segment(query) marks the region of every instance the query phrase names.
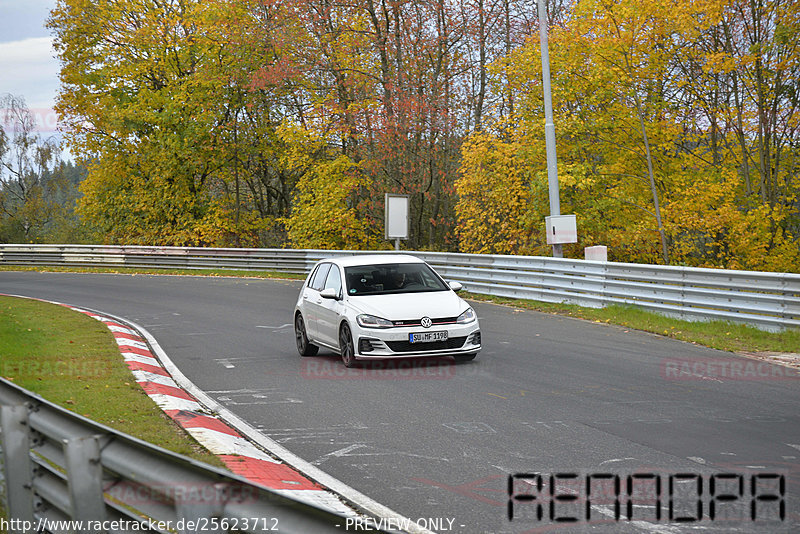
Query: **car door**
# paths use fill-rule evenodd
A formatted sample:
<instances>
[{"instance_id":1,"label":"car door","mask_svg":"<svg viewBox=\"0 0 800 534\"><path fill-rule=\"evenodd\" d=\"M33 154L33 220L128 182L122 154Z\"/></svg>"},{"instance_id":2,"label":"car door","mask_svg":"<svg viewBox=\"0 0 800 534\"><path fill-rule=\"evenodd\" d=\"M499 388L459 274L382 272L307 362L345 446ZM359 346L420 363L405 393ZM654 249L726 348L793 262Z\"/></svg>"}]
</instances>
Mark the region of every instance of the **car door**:
<instances>
[{"instance_id":1,"label":"car door","mask_svg":"<svg viewBox=\"0 0 800 534\"><path fill-rule=\"evenodd\" d=\"M317 335L320 342L333 346L338 346L338 329L343 308L342 295L342 279L339 267L336 265L332 265L327 275L323 288L323 290L333 289L338 297L336 299L322 298L319 304L317 319Z\"/></svg>"},{"instance_id":2,"label":"car door","mask_svg":"<svg viewBox=\"0 0 800 534\"><path fill-rule=\"evenodd\" d=\"M316 268L303 292L303 308L307 334L310 339L322 341L318 334L318 323L321 306L323 300L320 293L324 287L326 279L331 267L331 263L322 263Z\"/></svg>"}]
</instances>

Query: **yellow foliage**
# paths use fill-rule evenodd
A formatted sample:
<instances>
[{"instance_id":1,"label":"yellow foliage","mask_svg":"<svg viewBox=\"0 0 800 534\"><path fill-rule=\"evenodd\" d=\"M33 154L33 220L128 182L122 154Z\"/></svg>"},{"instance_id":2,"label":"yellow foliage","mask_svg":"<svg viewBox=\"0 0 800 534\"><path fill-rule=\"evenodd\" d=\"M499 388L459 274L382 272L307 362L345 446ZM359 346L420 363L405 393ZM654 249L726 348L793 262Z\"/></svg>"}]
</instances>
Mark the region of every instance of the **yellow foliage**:
<instances>
[{"instance_id":1,"label":"yellow foliage","mask_svg":"<svg viewBox=\"0 0 800 534\"><path fill-rule=\"evenodd\" d=\"M754 48L735 58L729 51L691 46L719 29L712 27L730 14L730 1L712 0L672 3L627 0L614 1L580 0L575 4L568 21L551 29L550 46L553 103L557 138L561 212L577 214L579 242L564 249L567 256L582 257L585 245L608 245L610 260L645 263L662 262L655 204L658 199L670 263L738 269L800 271L800 245L790 229L797 229L800 215L790 186L799 153L788 144L761 163L757 133L744 131L745 138L737 138L734 126L739 119L746 127L760 119L751 106L737 117L734 109L711 109L703 116L694 108L715 99L721 106L719 78L735 70L746 72L760 56ZM492 67L491 72L515 89L515 115L496 127L503 140L480 133L464 144L458 204L460 246L463 251L547 254L542 220L549 214L541 78L541 57L535 37ZM774 2L774 6L790 10L775 31L777 46L782 46L781 36L796 35L798 4ZM788 54L774 68L784 68L799 55L790 55L788 47L771 51ZM508 191L508 184L519 183L526 201ZM710 74L699 80L700 73L687 67L696 65ZM775 165L775 177L757 167ZM787 124L800 124L797 113L785 119ZM715 131L700 122L718 119ZM693 102L687 99L690 94L701 95Z\"/></svg>"},{"instance_id":2,"label":"yellow foliage","mask_svg":"<svg viewBox=\"0 0 800 534\"><path fill-rule=\"evenodd\" d=\"M455 210L459 221L457 231L462 251L476 253L507 254L524 253L529 247L530 228L526 216L526 210L530 197L522 161L518 158L514 144L504 142L486 133L476 133L464 143L462 150L461 176L455 183L458 200Z\"/></svg>"},{"instance_id":3,"label":"yellow foliage","mask_svg":"<svg viewBox=\"0 0 800 534\"><path fill-rule=\"evenodd\" d=\"M800 250L794 237L782 229L781 225L790 212L787 208L779 205L772 206L750 202L743 198L738 177L733 173L721 176L709 175L695 178L691 186L680 191L665 213L672 243L673 254L676 262L692 266L767 271L797 272L800 263Z\"/></svg>"},{"instance_id":4,"label":"yellow foliage","mask_svg":"<svg viewBox=\"0 0 800 534\"><path fill-rule=\"evenodd\" d=\"M291 141L292 150L287 153L283 163L286 168L293 168L303 173L297 184L291 215L284 220L292 246L298 248L321 249L367 249L377 247L379 240L365 218L360 215L356 207L359 190L368 185L368 178L351 159L344 155L333 156L329 154L325 160L315 156L314 152L325 151L321 140L312 138L309 134L297 128L284 126L280 131L284 140Z\"/></svg>"}]
</instances>

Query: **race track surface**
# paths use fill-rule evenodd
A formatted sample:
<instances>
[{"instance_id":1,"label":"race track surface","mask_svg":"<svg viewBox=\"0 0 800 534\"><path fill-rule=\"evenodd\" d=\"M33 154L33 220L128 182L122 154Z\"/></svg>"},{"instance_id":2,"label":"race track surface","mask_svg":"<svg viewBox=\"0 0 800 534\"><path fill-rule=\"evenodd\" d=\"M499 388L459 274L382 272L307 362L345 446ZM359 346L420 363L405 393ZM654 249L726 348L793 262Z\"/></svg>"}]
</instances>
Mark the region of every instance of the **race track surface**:
<instances>
[{"instance_id":1,"label":"race track surface","mask_svg":"<svg viewBox=\"0 0 800 534\"><path fill-rule=\"evenodd\" d=\"M189 379L226 407L299 456L379 502L439 532L478 533L568 532L800 532L800 381L795 371L624 328L475 302L485 345L475 362L458 365L447 359L372 365L346 371L334 353L322 351L318 357L300 358L293 343L292 312L301 282L228 278L16 272L0 272L0 293L24 295L90 308L127 318L145 327ZM508 520L509 502L515 519Z\"/></svg>"}]
</instances>

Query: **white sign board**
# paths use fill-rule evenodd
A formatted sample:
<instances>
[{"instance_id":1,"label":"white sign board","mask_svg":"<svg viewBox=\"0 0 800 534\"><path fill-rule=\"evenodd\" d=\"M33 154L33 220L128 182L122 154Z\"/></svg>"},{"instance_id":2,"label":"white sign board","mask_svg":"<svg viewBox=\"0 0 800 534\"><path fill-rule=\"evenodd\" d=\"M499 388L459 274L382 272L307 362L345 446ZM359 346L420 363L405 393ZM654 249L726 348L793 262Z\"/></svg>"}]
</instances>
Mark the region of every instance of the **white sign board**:
<instances>
[{"instance_id":1,"label":"white sign board","mask_svg":"<svg viewBox=\"0 0 800 534\"><path fill-rule=\"evenodd\" d=\"M409 195L387 194L385 196L385 233L386 239L408 239L409 235Z\"/></svg>"},{"instance_id":2,"label":"white sign board","mask_svg":"<svg viewBox=\"0 0 800 534\"><path fill-rule=\"evenodd\" d=\"M585 247L585 259L592 261L607 261L607 246L598 245L598 246Z\"/></svg>"},{"instance_id":3,"label":"white sign board","mask_svg":"<svg viewBox=\"0 0 800 534\"><path fill-rule=\"evenodd\" d=\"M546 217L546 223L547 243L550 245L570 243L574 243L578 242L577 235L576 215L560 215L558 216L550 216Z\"/></svg>"}]
</instances>

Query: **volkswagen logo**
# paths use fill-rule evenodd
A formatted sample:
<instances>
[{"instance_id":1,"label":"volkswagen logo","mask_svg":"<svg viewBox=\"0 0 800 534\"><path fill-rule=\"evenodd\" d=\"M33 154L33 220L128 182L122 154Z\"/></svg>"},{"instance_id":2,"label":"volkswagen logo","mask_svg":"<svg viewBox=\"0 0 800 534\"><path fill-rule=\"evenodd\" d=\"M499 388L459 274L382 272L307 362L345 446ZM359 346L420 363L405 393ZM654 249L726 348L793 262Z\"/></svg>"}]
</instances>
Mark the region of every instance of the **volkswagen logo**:
<instances>
[{"instance_id":1,"label":"volkswagen logo","mask_svg":"<svg viewBox=\"0 0 800 534\"><path fill-rule=\"evenodd\" d=\"M432 325L432 319L426 316L421 319L421 326L425 328L430 328Z\"/></svg>"}]
</instances>

